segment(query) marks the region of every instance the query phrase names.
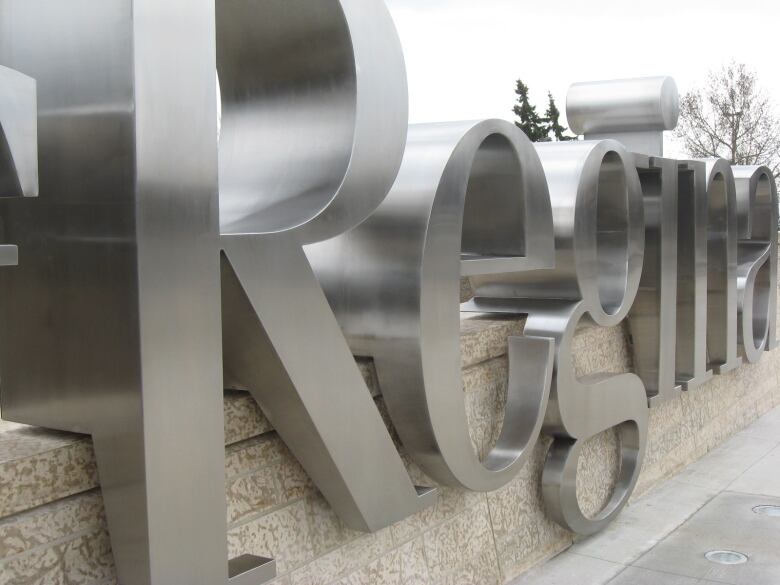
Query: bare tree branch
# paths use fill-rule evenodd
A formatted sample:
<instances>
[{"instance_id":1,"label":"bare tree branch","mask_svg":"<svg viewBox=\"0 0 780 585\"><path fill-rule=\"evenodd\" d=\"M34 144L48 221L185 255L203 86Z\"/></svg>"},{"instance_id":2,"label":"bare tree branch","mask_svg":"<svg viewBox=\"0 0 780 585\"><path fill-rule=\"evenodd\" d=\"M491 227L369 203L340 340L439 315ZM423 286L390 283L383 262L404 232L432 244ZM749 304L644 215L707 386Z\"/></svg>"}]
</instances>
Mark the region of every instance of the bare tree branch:
<instances>
[{"instance_id":1,"label":"bare tree branch","mask_svg":"<svg viewBox=\"0 0 780 585\"><path fill-rule=\"evenodd\" d=\"M777 175L780 165L780 122L773 103L760 87L755 73L742 64L732 62L719 70L710 72L703 89L692 91L682 97L680 123L676 133L692 157L722 157L730 160L735 164L765 164Z\"/></svg>"}]
</instances>

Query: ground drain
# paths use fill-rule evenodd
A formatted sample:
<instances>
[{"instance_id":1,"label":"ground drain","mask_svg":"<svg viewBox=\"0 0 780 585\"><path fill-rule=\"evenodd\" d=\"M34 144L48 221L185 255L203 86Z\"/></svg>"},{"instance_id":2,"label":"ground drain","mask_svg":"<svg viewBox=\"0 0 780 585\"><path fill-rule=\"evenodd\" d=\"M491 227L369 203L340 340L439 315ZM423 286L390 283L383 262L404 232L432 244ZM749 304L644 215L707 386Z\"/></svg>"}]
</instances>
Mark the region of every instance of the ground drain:
<instances>
[{"instance_id":1,"label":"ground drain","mask_svg":"<svg viewBox=\"0 0 780 585\"><path fill-rule=\"evenodd\" d=\"M704 557L711 562L724 565L734 565L746 563L748 559L747 555L735 551L721 550L707 552Z\"/></svg>"},{"instance_id":2,"label":"ground drain","mask_svg":"<svg viewBox=\"0 0 780 585\"><path fill-rule=\"evenodd\" d=\"M770 505L760 505L753 508L753 512L760 515L771 517L780 517L780 506Z\"/></svg>"}]
</instances>

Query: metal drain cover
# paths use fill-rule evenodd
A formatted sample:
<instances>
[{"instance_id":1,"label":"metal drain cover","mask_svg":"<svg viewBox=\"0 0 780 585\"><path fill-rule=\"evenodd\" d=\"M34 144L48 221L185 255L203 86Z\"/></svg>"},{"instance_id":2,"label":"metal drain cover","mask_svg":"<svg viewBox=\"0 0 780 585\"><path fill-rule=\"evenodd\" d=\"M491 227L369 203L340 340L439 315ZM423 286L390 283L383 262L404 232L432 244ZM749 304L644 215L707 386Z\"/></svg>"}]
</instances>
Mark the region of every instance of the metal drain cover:
<instances>
[{"instance_id":1,"label":"metal drain cover","mask_svg":"<svg viewBox=\"0 0 780 585\"><path fill-rule=\"evenodd\" d=\"M724 565L734 565L746 563L748 559L747 555L735 551L721 550L707 552L704 557L711 562Z\"/></svg>"},{"instance_id":2,"label":"metal drain cover","mask_svg":"<svg viewBox=\"0 0 780 585\"><path fill-rule=\"evenodd\" d=\"M772 505L760 505L753 508L753 512L760 515L771 517L780 517L780 506Z\"/></svg>"}]
</instances>

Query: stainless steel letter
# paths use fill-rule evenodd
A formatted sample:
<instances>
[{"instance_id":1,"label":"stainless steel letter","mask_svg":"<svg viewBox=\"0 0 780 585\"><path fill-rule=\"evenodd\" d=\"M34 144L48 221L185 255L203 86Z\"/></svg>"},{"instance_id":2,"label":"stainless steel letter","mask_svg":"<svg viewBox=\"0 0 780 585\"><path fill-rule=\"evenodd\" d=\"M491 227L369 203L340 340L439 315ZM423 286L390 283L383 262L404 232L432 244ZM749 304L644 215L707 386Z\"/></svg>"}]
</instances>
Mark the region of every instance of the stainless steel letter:
<instances>
[{"instance_id":1,"label":"stainless steel letter","mask_svg":"<svg viewBox=\"0 0 780 585\"><path fill-rule=\"evenodd\" d=\"M709 380L713 374L722 374L737 368L742 361L737 354L737 218L734 182L731 168L725 160L682 162L679 183L678 282L677 359L677 379L685 390L691 390Z\"/></svg>"},{"instance_id":2,"label":"stainless steel letter","mask_svg":"<svg viewBox=\"0 0 780 585\"><path fill-rule=\"evenodd\" d=\"M735 369L741 365L742 361L737 352L737 210L734 178L730 165L724 159L706 160L708 177L707 200L707 342L708 366L717 374L723 374Z\"/></svg>"},{"instance_id":3,"label":"stainless steel letter","mask_svg":"<svg viewBox=\"0 0 780 585\"><path fill-rule=\"evenodd\" d=\"M461 389L459 286L461 275L470 277L478 294L490 294L491 286L509 281L520 271L553 267L552 216L542 166L529 140L514 126L504 121L485 121L411 126L405 155L397 181L384 203L366 222L348 234L307 250L355 354L374 357L382 392L393 423L410 455L428 474L440 483L481 491L495 490L511 480L526 460L538 437L547 403L552 365L551 340L517 336L509 339L509 387L503 426L497 444L481 462L471 443Z\"/></svg>"},{"instance_id":4,"label":"stainless steel letter","mask_svg":"<svg viewBox=\"0 0 780 585\"><path fill-rule=\"evenodd\" d=\"M539 152L548 175L556 222L558 288L581 295L581 301L542 302L545 306L530 312L526 334L556 338L556 369L546 427L556 437L543 472L543 493L548 511L561 525L580 534L590 534L605 528L626 504L638 478L645 452L648 414L646 393L641 379L633 374L599 374L579 381L573 369L570 345L578 323L586 313L600 326L615 326L626 317L636 295L642 270L644 247L643 208L639 180L629 157L622 147L612 141L575 143L569 146L540 146ZM612 427L619 430L621 460L618 482L606 507L593 517L586 516L578 505L576 489L578 464L584 440Z\"/></svg>"},{"instance_id":5,"label":"stainless steel letter","mask_svg":"<svg viewBox=\"0 0 780 585\"><path fill-rule=\"evenodd\" d=\"M119 582L128 585L214 585L228 581L220 343L214 5L206 0L1 0L0 5L0 61L38 80L40 156L40 198L1 202L7 238L20 246L20 267L0 273L0 361L3 417L17 422L92 434Z\"/></svg>"},{"instance_id":6,"label":"stainless steel letter","mask_svg":"<svg viewBox=\"0 0 780 585\"><path fill-rule=\"evenodd\" d=\"M641 279L636 299L629 314L629 321L633 344L634 368L646 387L650 405L670 400L680 394L681 386L676 382L675 363L677 306L678 162L673 160L634 154L634 160L638 171L643 194L645 223L645 253Z\"/></svg>"},{"instance_id":7,"label":"stainless steel letter","mask_svg":"<svg viewBox=\"0 0 780 585\"><path fill-rule=\"evenodd\" d=\"M670 77L660 77L638 78L579 83L571 85L567 97L567 116L572 130L578 134L584 134L586 140L612 138L618 140L631 151L654 156L663 156L663 131L672 129L676 126L679 115L679 96L675 81Z\"/></svg>"},{"instance_id":8,"label":"stainless steel letter","mask_svg":"<svg viewBox=\"0 0 780 585\"><path fill-rule=\"evenodd\" d=\"M644 250L644 232L642 192L632 158L618 142L606 140L539 145L537 149L546 172L552 201L556 247L555 269L518 273L512 299L486 301L475 298L475 309L502 312L511 311L529 314L524 334L535 337L550 338L555 341L555 366L544 429L555 437L543 474L543 494L548 513L562 526L580 534L592 534L604 528L619 512L628 500L641 469L646 443L648 407L645 389L640 378L633 374L598 374L579 379L572 367L571 343L578 324L586 314L599 326L617 326L627 315L636 295L641 276ZM576 494L577 467L584 441L611 427L617 427L620 434L621 463L619 479L611 498L603 510L591 518L582 513Z\"/></svg>"},{"instance_id":9,"label":"stainless steel letter","mask_svg":"<svg viewBox=\"0 0 780 585\"><path fill-rule=\"evenodd\" d=\"M284 441L342 519L353 528L375 532L435 502L435 489L414 488L301 246L333 237L361 222L384 199L400 166L407 126L407 90L403 55L391 18L381 0L217 0L217 56L222 102L220 146L220 200L222 232L223 328L225 384L250 390Z\"/></svg>"},{"instance_id":10,"label":"stainless steel letter","mask_svg":"<svg viewBox=\"0 0 780 585\"><path fill-rule=\"evenodd\" d=\"M36 197L38 193L37 93L35 80L9 68L0 66L0 198L13 197ZM15 266L18 262L18 247L12 244L2 244L0 248L0 266Z\"/></svg>"},{"instance_id":11,"label":"stainless steel letter","mask_svg":"<svg viewBox=\"0 0 780 585\"><path fill-rule=\"evenodd\" d=\"M678 190L687 197L686 185L678 181L680 170L676 161L660 158L663 153L663 131L675 128L679 114L679 99L676 84L671 77L653 77L573 84L567 96L567 112L573 130L585 134L586 140L612 138L621 142L633 153L643 192L646 227L644 264L638 293L629 315L633 344L635 370L645 383L650 405L670 400L682 390L677 381L675 358L676 347L678 243ZM691 352L686 339L680 353L686 355Z\"/></svg>"},{"instance_id":12,"label":"stainless steel letter","mask_svg":"<svg viewBox=\"0 0 780 585\"><path fill-rule=\"evenodd\" d=\"M760 360L763 351L776 348L777 276L778 199L776 185L771 171L766 167L735 166L733 170L735 179L739 228L737 285L739 312L738 337L741 355L751 364Z\"/></svg>"},{"instance_id":13,"label":"stainless steel letter","mask_svg":"<svg viewBox=\"0 0 780 585\"><path fill-rule=\"evenodd\" d=\"M678 256L676 350L676 380L686 391L694 389L712 379L714 373L708 368L706 339L707 323L707 179L705 163L698 161L679 162L678 187Z\"/></svg>"}]
</instances>

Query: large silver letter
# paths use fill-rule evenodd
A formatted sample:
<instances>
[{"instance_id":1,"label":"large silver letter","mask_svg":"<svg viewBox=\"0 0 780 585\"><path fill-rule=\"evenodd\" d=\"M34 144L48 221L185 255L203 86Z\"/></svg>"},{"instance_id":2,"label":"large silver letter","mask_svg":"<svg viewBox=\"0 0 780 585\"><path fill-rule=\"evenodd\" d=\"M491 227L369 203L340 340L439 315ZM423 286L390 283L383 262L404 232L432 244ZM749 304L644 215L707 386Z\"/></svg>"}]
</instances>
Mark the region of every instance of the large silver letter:
<instances>
[{"instance_id":1,"label":"large silver letter","mask_svg":"<svg viewBox=\"0 0 780 585\"><path fill-rule=\"evenodd\" d=\"M638 477L645 451L648 409L645 389L640 378L633 374L596 374L579 380L572 365L571 344L579 323L586 314L599 326L617 326L627 315L636 295L640 280L644 250L643 204L640 183L631 157L620 144L612 140L543 145L537 147L548 181L553 210L556 251L555 269L518 273L512 292L503 302L475 300L476 309L528 313L525 335L553 339L555 343L555 367L544 429L555 437L543 474L543 493L547 510L559 524L579 534L591 534L604 528L619 512L628 500ZM606 507L591 519L582 512L576 494L577 467L584 441L613 426L620 432L621 463L618 483Z\"/></svg>"},{"instance_id":2,"label":"large silver letter","mask_svg":"<svg viewBox=\"0 0 780 585\"><path fill-rule=\"evenodd\" d=\"M622 147L613 141L541 146L539 152L548 175L556 222L556 261L557 291L566 292L571 301L543 302L538 310L530 312L526 333L556 339L556 369L546 427L556 438L548 457L543 476L543 491L548 512L562 525L577 533L588 534L601 530L616 516L628 500L639 475L645 451L648 413L645 387L635 374L599 374L579 380L573 368L570 345L580 320L586 313L600 326L615 326L626 317L637 293L642 269L644 246L644 230L641 188L630 158ZM593 517L587 517L580 508L576 492L578 464L584 440L612 427L619 429L621 461L618 482L607 506Z\"/></svg>"},{"instance_id":3,"label":"large silver letter","mask_svg":"<svg viewBox=\"0 0 780 585\"><path fill-rule=\"evenodd\" d=\"M20 267L0 273L2 297L1 357L3 416L13 421L92 434L119 583L131 585L216 585L228 579L220 345L214 5L207 0L1 0L0 5L0 61L37 79L39 101L40 199L4 201L2 211L7 238L20 245Z\"/></svg>"},{"instance_id":4,"label":"large silver letter","mask_svg":"<svg viewBox=\"0 0 780 585\"><path fill-rule=\"evenodd\" d=\"M704 161L688 161L681 164L679 179L678 282L677 358L677 380L689 391L708 381L714 374L722 374L737 368L741 362L737 353L737 218L734 182L731 168L725 160L716 159Z\"/></svg>"},{"instance_id":5,"label":"large silver letter","mask_svg":"<svg viewBox=\"0 0 780 585\"><path fill-rule=\"evenodd\" d=\"M222 237L224 360L227 386L250 390L286 444L342 519L353 528L374 532L435 502L435 491L413 486L301 246L331 238L362 222L386 196L401 163L407 127L407 87L401 47L388 11L381 0L217 0L217 55L222 101L220 152L220 201Z\"/></svg>"},{"instance_id":6,"label":"large silver letter","mask_svg":"<svg viewBox=\"0 0 780 585\"><path fill-rule=\"evenodd\" d=\"M708 369L706 340L707 278L707 180L705 163L698 161L687 161L680 164L678 179L678 253L676 351L676 380L686 390L691 390L711 380L713 376L712 370Z\"/></svg>"},{"instance_id":7,"label":"large silver letter","mask_svg":"<svg viewBox=\"0 0 780 585\"><path fill-rule=\"evenodd\" d=\"M707 342L708 366L717 374L724 374L739 367L742 361L738 356L737 349L737 209L734 177L729 163L722 159L706 161L708 178L707 201Z\"/></svg>"},{"instance_id":8,"label":"large silver letter","mask_svg":"<svg viewBox=\"0 0 780 585\"><path fill-rule=\"evenodd\" d=\"M624 79L576 83L570 87L567 97L567 117L573 132L584 135L586 140L613 139L620 141L629 151L654 156L663 156L663 131L675 128L679 117L679 96L677 86L673 78L666 76Z\"/></svg>"},{"instance_id":9,"label":"large silver letter","mask_svg":"<svg viewBox=\"0 0 780 585\"><path fill-rule=\"evenodd\" d=\"M629 320L634 352L634 367L645 385L650 405L672 399L680 393L682 387L676 381L675 364L677 304L678 181L679 171L677 161L634 154L643 194L645 222L645 252L641 280L636 299L629 314Z\"/></svg>"},{"instance_id":10,"label":"large silver letter","mask_svg":"<svg viewBox=\"0 0 780 585\"><path fill-rule=\"evenodd\" d=\"M472 445L461 391L459 285L461 275L470 277L478 294L490 294L491 285L511 281L515 273L553 266L552 219L547 188L541 164L529 140L514 125L499 121L410 126L405 157L396 183L384 203L365 223L345 236L307 250L355 354L374 357L382 393L392 419L406 449L430 476L442 483L480 491L495 490L512 479L526 459L538 437L546 407L552 368L551 340L516 336L509 339L509 387L503 427L495 448L481 462Z\"/></svg>"},{"instance_id":11,"label":"large silver letter","mask_svg":"<svg viewBox=\"0 0 780 585\"><path fill-rule=\"evenodd\" d=\"M739 237L738 252L737 288L739 303L738 337L741 353L749 363L755 363L760 359L763 351L776 348L777 276L778 201L776 185L771 171L765 167L752 167L738 166L733 168L736 189Z\"/></svg>"}]
</instances>

